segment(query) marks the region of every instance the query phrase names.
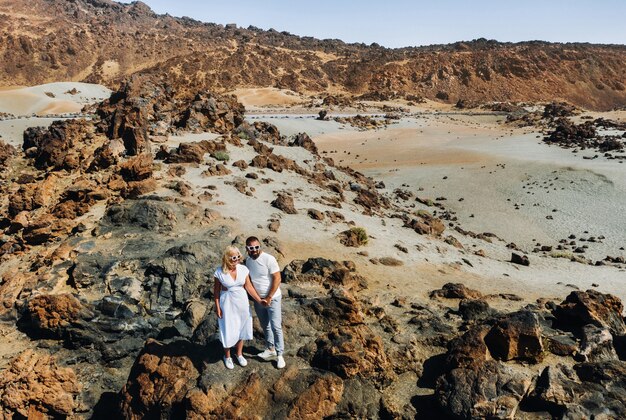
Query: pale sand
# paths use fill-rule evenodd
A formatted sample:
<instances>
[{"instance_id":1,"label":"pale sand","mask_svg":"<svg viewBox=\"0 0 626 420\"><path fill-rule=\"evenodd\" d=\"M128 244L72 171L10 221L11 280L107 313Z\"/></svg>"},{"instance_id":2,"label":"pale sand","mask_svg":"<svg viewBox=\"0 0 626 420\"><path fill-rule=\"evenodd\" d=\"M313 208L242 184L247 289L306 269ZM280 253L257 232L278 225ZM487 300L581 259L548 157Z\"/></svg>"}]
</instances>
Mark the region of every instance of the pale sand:
<instances>
[{"instance_id":1,"label":"pale sand","mask_svg":"<svg viewBox=\"0 0 626 420\"><path fill-rule=\"evenodd\" d=\"M80 112L84 105L101 101L109 97L111 92L108 88L100 85L72 82L59 82L30 87L0 90L0 112L21 116L75 113ZM75 89L79 92L74 95L65 92ZM50 97L45 93L51 93L55 97Z\"/></svg>"},{"instance_id":2,"label":"pale sand","mask_svg":"<svg viewBox=\"0 0 626 420\"><path fill-rule=\"evenodd\" d=\"M242 88L229 92L230 93L236 95L239 101L247 108L254 108L270 106L287 106L303 102L303 98L298 94L288 90L273 88Z\"/></svg>"},{"instance_id":3,"label":"pale sand","mask_svg":"<svg viewBox=\"0 0 626 420\"><path fill-rule=\"evenodd\" d=\"M578 246L588 245L585 256L594 260L626 254L620 247L626 247L626 226L623 218L619 217L626 209L626 164L604 159L585 160L567 150L543 144L537 133L505 127L497 123L498 116L430 115L407 119L385 129L363 132L332 122L323 122L295 117L289 118L267 119L288 136L303 130L312 135L323 156L332 157L336 163L352 167L385 182L389 191L401 187L412 191L419 196L432 199L442 196L448 199L442 203L457 213L461 227L477 232L492 232L509 242L513 242L530 252L537 244L556 246L559 240L574 234L578 238L606 236L602 243L577 242Z\"/></svg>"}]
</instances>

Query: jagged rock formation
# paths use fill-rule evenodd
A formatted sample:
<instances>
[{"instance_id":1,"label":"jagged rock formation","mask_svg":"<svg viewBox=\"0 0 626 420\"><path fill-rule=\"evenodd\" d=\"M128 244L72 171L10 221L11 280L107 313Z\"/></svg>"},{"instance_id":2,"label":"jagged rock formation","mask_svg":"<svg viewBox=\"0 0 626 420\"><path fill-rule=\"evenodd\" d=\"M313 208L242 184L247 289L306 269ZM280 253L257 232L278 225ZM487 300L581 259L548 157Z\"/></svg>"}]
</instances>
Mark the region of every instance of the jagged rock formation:
<instances>
[{"instance_id":1,"label":"jagged rock formation","mask_svg":"<svg viewBox=\"0 0 626 420\"><path fill-rule=\"evenodd\" d=\"M558 99L588 108L607 109L622 106L626 100L626 82L624 78L625 48L617 45L559 44L532 42L509 44L484 40L418 48L386 49L376 45L346 44L337 40L320 40L272 30L264 31L254 27L244 28L197 22L191 19L157 15L141 2L123 4L107 0L52 1L40 0L26 2L2 0L0 4L1 54L0 84L29 85L68 79L102 83L112 86L125 77L138 72L167 76L173 85L190 92L209 89L228 90L243 86L278 87L301 92L319 93L340 90L351 96L379 100L402 97L412 100L422 97L450 102L523 101L551 101ZM46 32L47 27L55 27L54 33Z\"/></svg>"}]
</instances>

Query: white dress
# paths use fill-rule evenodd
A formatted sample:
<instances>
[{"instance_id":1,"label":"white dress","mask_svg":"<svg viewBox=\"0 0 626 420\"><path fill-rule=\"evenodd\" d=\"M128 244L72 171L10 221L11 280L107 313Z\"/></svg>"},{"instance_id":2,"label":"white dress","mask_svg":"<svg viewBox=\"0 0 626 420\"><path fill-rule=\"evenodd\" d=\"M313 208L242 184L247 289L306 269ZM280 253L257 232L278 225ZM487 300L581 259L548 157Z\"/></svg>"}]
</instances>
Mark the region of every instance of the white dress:
<instances>
[{"instance_id":1,"label":"white dress","mask_svg":"<svg viewBox=\"0 0 626 420\"><path fill-rule=\"evenodd\" d=\"M220 295L220 305L222 312L222 318L218 318L218 322L221 342L224 348L228 348L232 347L240 340L250 340L253 338L252 317L247 293L244 287L245 281L249 271L246 266L238 264L236 272L236 280L228 273L224 273L221 267L217 269L214 275L226 290L221 290Z\"/></svg>"}]
</instances>

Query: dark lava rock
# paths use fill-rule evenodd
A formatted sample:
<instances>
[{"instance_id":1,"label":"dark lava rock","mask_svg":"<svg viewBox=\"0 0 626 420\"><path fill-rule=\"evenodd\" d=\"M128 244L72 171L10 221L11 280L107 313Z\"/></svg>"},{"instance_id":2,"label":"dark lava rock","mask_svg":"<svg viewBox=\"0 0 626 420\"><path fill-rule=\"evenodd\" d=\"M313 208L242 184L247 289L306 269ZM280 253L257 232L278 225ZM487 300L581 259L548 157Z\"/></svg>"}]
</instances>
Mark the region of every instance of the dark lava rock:
<instances>
[{"instance_id":1,"label":"dark lava rock","mask_svg":"<svg viewBox=\"0 0 626 420\"><path fill-rule=\"evenodd\" d=\"M318 150L316 145L312 139L305 133L299 133L289 144L289 146L296 146L301 147L309 151L314 155L318 155Z\"/></svg>"},{"instance_id":2,"label":"dark lava rock","mask_svg":"<svg viewBox=\"0 0 626 420\"><path fill-rule=\"evenodd\" d=\"M294 284L305 282L322 284L325 288L331 288L340 286L348 290L360 291L368 286L365 278L356 273L355 264L349 261L339 262L317 257L306 260L295 260L289 263L282 271L282 279L285 283Z\"/></svg>"},{"instance_id":3,"label":"dark lava rock","mask_svg":"<svg viewBox=\"0 0 626 420\"><path fill-rule=\"evenodd\" d=\"M497 359L505 361L514 360L524 360L534 363L539 363L543 358L543 353L544 349L542 339L542 331L536 314L527 310L523 310L505 316L496 321L496 323L485 337L485 341L492 356Z\"/></svg>"},{"instance_id":4,"label":"dark lava rock","mask_svg":"<svg viewBox=\"0 0 626 420\"><path fill-rule=\"evenodd\" d=\"M462 283L447 283L440 289L429 292L429 298L473 299L482 299L483 295L478 291L468 288Z\"/></svg>"},{"instance_id":5,"label":"dark lava rock","mask_svg":"<svg viewBox=\"0 0 626 420\"><path fill-rule=\"evenodd\" d=\"M580 330L584 325L591 324L600 327L608 328L613 335L623 335L626 331L626 326L622 316L623 310L623 306L619 298L609 294L604 294L592 289L585 292L581 291L575 291L570 293L567 297L554 311L559 327L565 330Z\"/></svg>"},{"instance_id":6,"label":"dark lava rock","mask_svg":"<svg viewBox=\"0 0 626 420\"><path fill-rule=\"evenodd\" d=\"M528 257L525 255L521 255L514 253L512 253L510 262L521 265L525 266L529 266L530 264Z\"/></svg>"}]
</instances>

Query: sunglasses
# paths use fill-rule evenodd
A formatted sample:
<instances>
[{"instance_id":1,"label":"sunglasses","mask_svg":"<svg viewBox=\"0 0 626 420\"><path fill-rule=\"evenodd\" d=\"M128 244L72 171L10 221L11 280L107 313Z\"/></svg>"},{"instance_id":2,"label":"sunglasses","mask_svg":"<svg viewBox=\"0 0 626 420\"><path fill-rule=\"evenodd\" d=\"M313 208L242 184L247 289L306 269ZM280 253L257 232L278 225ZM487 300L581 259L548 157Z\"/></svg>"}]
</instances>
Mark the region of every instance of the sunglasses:
<instances>
[{"instance_id":1,"label":"sunglasses","mask_svg":"<svg viewBox=\"0 0 626 420\"><path fill-rule=\"evenodd\" d=\"M231 256L229 257L231 261L237 261L241 259L241 256L239 255L235 255L237 256Z\"/></svg>"},{"instance_id":2,"label":"sunglasses","mask_svg":"<svg viewBox=\"0 0 626 420\"><path fill-rule=\"evenodd\" d=\"M261 249L261 246L259 245L255 246L246 246L246 249L249 251L257 251Z\"/></svg>"}]
</instances>

